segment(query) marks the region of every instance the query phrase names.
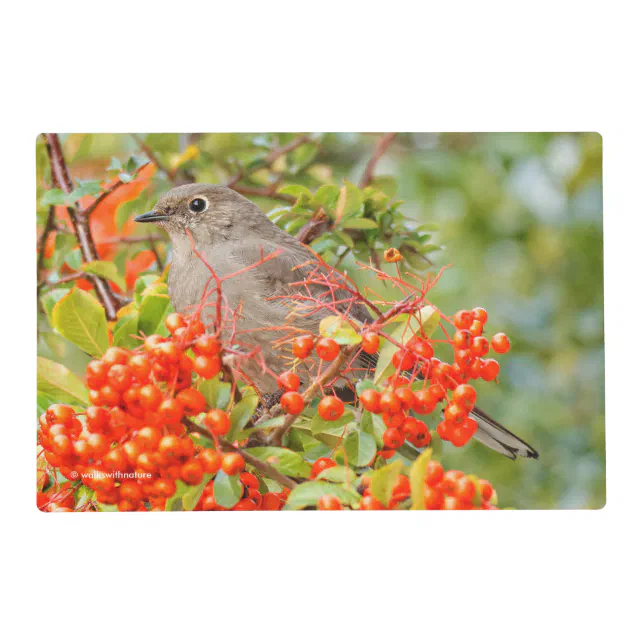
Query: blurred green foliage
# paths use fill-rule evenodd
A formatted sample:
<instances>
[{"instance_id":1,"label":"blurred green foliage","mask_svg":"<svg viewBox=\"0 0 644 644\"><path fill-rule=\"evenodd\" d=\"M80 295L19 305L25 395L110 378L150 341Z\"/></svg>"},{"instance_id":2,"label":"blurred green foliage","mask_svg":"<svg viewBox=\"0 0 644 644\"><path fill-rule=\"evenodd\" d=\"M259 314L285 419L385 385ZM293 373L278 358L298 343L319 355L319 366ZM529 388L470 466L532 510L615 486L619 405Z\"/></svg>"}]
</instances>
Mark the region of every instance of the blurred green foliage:
<instances>
[{"instance_id":1,"label":"blurred green foliage","mask_svg":"<svg viewBox=\"0 0 644 644\"><path fill-rule=\"evenodd\" d=\"M539 450L539 461L511 461L472 441L465 449L444 449L444 466L478 474L494 482L502 507L535 508L601 508L605 502L604 382L601 137L592 133L424 134L398 134L377 165L372 183L375 198L356 215L378 223L324 233L312 246L328 261L348 270L358 283L390 298L396 297L366 271L356 271L355 258L368 262L372 248L400 247L407 261L402 268L420 274L450 264L430 297L448 316L462 308L483 307L489 311L488 332L505 331L512 339L512 351L501 359L500 384L483 383L478 387L480 406ZM306 186L314 194L321 185L358 185L380 134L311 134L305 143L274 159L271 151L294 140L293 134L227 134L69 135L62 138L72 177L89 182L117 176L127 183L143 158L150 158L163 168L140 196L115 210L117 230L134 214L147 210L175 182L227 183L237 178L250 197L279 224L295 235L316 209L300 199L291 215L292 205L279 198L279 189L294 184ZM80 374L87 359L48 327L46 299L40 319L39 355L61 362ZM43 145L37 144L39 228L45 224L49 203L62 203L61 196L51 191ZM77 269L68 235L59 234L53 259L44 264L51 277L58 278L56 258ZM117 249L113 259L121 274L127 261L147 246L142 242ZM95 185L79 183L85 194L94 194ZM158 254L164 264L169 257L163 248ZM149 231L139 225L131 234Z\"/></svg>"}]
</instances>

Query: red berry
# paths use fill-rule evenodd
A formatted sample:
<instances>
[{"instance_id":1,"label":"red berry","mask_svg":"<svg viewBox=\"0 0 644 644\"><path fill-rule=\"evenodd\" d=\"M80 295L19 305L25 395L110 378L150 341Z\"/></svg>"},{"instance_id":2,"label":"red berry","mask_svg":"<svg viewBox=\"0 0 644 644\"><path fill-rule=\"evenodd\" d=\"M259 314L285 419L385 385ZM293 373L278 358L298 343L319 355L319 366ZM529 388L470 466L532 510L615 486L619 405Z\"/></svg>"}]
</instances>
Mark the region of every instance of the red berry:
<instances>
[{"instance_id":1,"label":"red berry","mask_svg":"<svg viewBox=\"0 0 644 644\"><path fill-rule=\"evenodd\" d=\"M229 476L241 473L245 467L245 462L243 456L236 452L225 453L222 459L221 469Z\"/></svg>"},{"instance_id":2,"label":"red berry","mask_svg":"<svg viewBox=\"0 0 644 644\"><path fill-rule=\"evenodd\" d=\"M344 403L338 398L334 396L324 396L318 406L318 413L323 420L332 421L336 420L342 416L344 412Z\"/></svg>"},{"instance_id":3,"label":"red berry","mask_svg":"<svg viewBox=\"0 0 644 644\"><path fill-rule=\"evenodd\" d=\"M503 354L509 351L510 347L510 342L507 336L503 333L497 333L492 337L491 344L494 351L499 354Z\"/></svg>"},{"instance_id":4,"label":"red berry","mask_svg":"<svg viewBox=\"0 0 644 644\"><path fill-rule=\"evenodd\" d=\"M380 397L380 393L375 390L366 390L361 394L359 398L366 411L377 414L381 412Z\"/></svg>"},{"instance_id":5,"label":"red berry","mask_svg":"<svg viewBox=\"0 0 644 644\"><path fill-rule=\"evenodd\" d=\"M302 395L295 391L289 391L281 396L280 403L282 408L287 414L294 415L298 415L303 411L305 404Z\"/></svg>"},{"instance_id":6,"label":"red berry","mask_svg":"<svg viewBox=\"0 0 644 644\"><path fill-rule=\"evenodd\" d=\"M436 399L429 390L425 389L414 392L413 395L412 408L414 412L423 415L431 413L435 408L437 403Z\"/></svg>"},{"instance_id":7,"label":"red berry","mask_svg":"<svg viewBox=\"0 0 644 644\"><path fill-rule=\"evenodd\" d=\"M325 470L336 466L336 462L329 458L323 457L319 458L313 463L309 479L315 479L319 473Z\"/></svg>"},{"instance_id":8,"label":"red berry","mask_svg":"<svg viewBox=\"0 0 644 644\"><path fill-rule=\"evenodd\" d=\"M200 392L193 388L185 388L176 395L176 400L183 405L187 414L192 416L196 416L205 410L206 404L206 399Z\"/></svg>"},{"instance_id":9,"label":"red berry","mask_svg":"<svg viewBox=\"0 0 644 644\"><path fill-rule=\"evenodd\" d=\"M86 367L85 379L89 388L96 390L106 384L107 373L111 365L108 364L100 360L93 360Z\"/></svg>"},{"instance_id":10,"label":"red berry","mask_svg":"<svg viewBox=\"0 0 644 644\"><path fill-rule=\"evenodd\" d=\"M481 357L487 354L489 350L489 343L487 339L482 336L478 336L473 339L472 344L470 351L473 356L477 357Z\"/></svg>"},{"instance_id":11,"label":"red berry","mask_svg":"<svg viewBox=\"0 0 644 644\"><path fill-rule=\"evenodd\" d=\"M474 320L470 326L469 329L473 337L481 336L483 332L484 327L483 323L478 320Z\"/></svg>"},{"instance_id":12,"label":"red berry","mask_svg":"<svg viewBox=\"0 0 644 644\"><path fill-rule=\"evenodd\" d=\"M432 460L428 462L425 478L425 483L430 486L435 486L442 481L444 474L444 470L442 465L437 461Z\"/></svg>"},{"instance_id":13,"label":"red berry","mask_svg":"<svg viewBox=\"0 0 644 644\"><path fill-rule=\"evenodd\" d=\"M193 368L196 373L206 379L210 379L217 375L221 369L221 363L220 358L203 355L199 355L195 358Z\"/></svg>"},{"instance_id":14,"label":"red berry","mask_svg":"<svg viewBox=\"0 0 644 644\"><path fill-rule=\"evenodd\" d=\"M310 354L314 347L314 341L312 336L302 336L295 339L293 343L292 351L295 356L300 359L306 359Z\"/></svg>"},{"instance_id":15,"label":"red berry","mask_svg":"<svg viewBox=\"0 0 644 644\"><path fill-rule=\"evenodd\" d=\"M291 371L287 371L282 373L278 378L278 384L284 392L297 391L300 386L300 379L298 375Z\"/></svg>"},{"instance_id":16,"label":"red berry","mask_svg":"<svg viewBox=\"0 0 644 644\"><path fill-rule=\"evenodd\" d=\"M364 334L362 340L362 350L366 353L372 355L378 352L379 346L379 337L378 333L369 331Z\"/></svg>"},{"instance_id":17,"label":"red berry","mask_svg":"<svg viewBox=\"0 0 644 644\"><path fill-rule=\"evenodd\" d=\"M118 347L111 347L106 350L102 360L109 365L121 364L126 365L131 354L128 350Z\"/></svg>"},{"instance_id":18,"label":"red berry","mask_svg":"<svg viewBox=\"0 0 644 644\"><path fill-rule=\"evenodd\" d=\"M219 409L213 409L208 412L205 417L204 422L206 426L214 436L225 436L228 432L230 428L230 418L225 412Z\"/></svg>"},{"instance_id":19,"label":"red berry","mask_svg":"<svg viewBox=\"0 0 644 644\"><path fill-rule=\"evenodd\" d=\"M388 390L381 394L380 401L381 410L391 413L395 413L400 411L402 406L400 400L393 391Z\"/></svg>"},{"instance_id":20,"label":"red berry","mask_svg":"<svg viewBox=\"0 0 644 644\"><path fill-rule=\"evenodd\" d=\"M471 479L467 477L463 477L457 481L454 490L454 496L462 501L472 501L473 498L476 492L476 487L474 483Z\"/></svg>"},{"instance_id":21,"label":"red berry","mask_svg":"<svg viewBox=\"0 0 644 644\"><path fill-rule=\"evenodd\" d=\"M360 510L366 510L370 511L375 510L383 510L384 508L382 504L375 497L371 496L366 496L361 499L360 504Z\"/></svg>"},{"instance_id":22,"label":"red berry","mask_svg":"<svg viewBox=\"0 0 644 644\"><path fill-rule=\"evenodd\" d=\"M395 389L394 393L401 403L401 407L403 410L407 410L411 408L414 398L413 392L410 388L404 387L400 387Z\"/></svg>"},{"instance_id":23,"label":"red berry","mask_svg":"<svg viewBox=\"0 0 644 644\"><path fill-rule=\"evenodd\" d=\"M331 338L321 338L316 345L316 352L321 359L325 361L332 361L339 355L340 348L336 341Z\"/></svg>"},{"instance_id":24,"label":"red berry","mask_svg":"<svg viewBox=\"0 0 644 644\"><path fill-rule=\"evenodd\" d=\"M392 427L387 429L384 433L382 438L385 448L392 449L398 449L404 443L404 439L401 433L398 429Z\"/></svg>"},{"instance_id":25,"label":"red berry","mask_svg":"<svg viewBox=\"0 0 644 644\"><path fill-rule=\"evenodd\" d=\"M424 500L424 506L426 510L439 510L443 508L444 500L444 495L441 491L436 488L432 487L426 485L423 492Z\"/></svg>"},{"instance_id":26,"label":"red berry","mask_svg":"<svg viewBox=\"0 0 644 644\"><path fill-rule=\"evenodd\" d=\"M183 417L184 413L184 406L178 399L167 399L162 401L157 410L164 424L172 424L179 423Z\"/></svg>"},{"instance_id":27,"label":"red berry","mask_svg":"<svg viewBox=\"0 0 644 644\"><path fill-rule=\"evenodd\" d=\"M216 473L220 469L222 460L221 455L217 450L210 448L206 448L199 453L198 458L201 462L206 473Z\"/></svg>"},{"instance_id":28,"label":"red berry","mask_svg":"<svg viewBox=\"0 0 644 644\"><path fill-rule=\"evenodd\" d=\"M219 353L221 349L221 345L215 336L207 334L205 334L194 340L193 349L197 354L209 356L213 356Z\"/></svg>"},{"instance_id":29,"label":"red berry","mask_svg":"<svg viewBox=\"0 0 644 644\"><path fill-rule=\"evenodd\" d=\"M471 333L467 330L463 329L459 329L454 333L453 340L453 344L455 349L467 349L471 346L472 338Z\"/></svg>"},{"instance_id":30,"label":"red berry","mask_svg":"<svg viewBox=\"0 0 644 644\"><path fill-rule=\"evenodd\" d=\"M454 324L456 328L461 329L467 329L471 326L475 319L473 311L462 310L458 311L454 317Z\"/></svg>"},{"instance_id":31,"label":"red berry","mask_svg":"<svg viewBox=\"0 0 644 644\"><path fill-rule=\"evenodd\" d=\"M399 350L395 352L392 358L392 363L397 370L407 371L413 368L415 361L415 357L412 351L399 349Z\"/></svg>"},{"instance_id":32,"label":"red berry","mask_svg":"<svg viewBox=\"0 0 644 644\"><path fill-rule=\"evenodd\" d=\"M148 384L142 387L139 391L139 401L142 408L149 411L156 411L158 408L163 398L163 395L160 389L156 385Z\"/></svg>"},{"instance_id":33,"label":"red berry","mask_svg":"<svg viewBox=\"0 0 644 644\"><path fill-rule=\"evenodd\" d=\"M488 316L487 312L484 308L480 307L475 307L472 312L474 315L474 320L479 321L483 326L487 322Z\"/></svg>"},{"instance_id":34,"label":"red berry","mask_svg":"<svg viewBox=\"0 0 644 644\"><path fill-rule=\"evenodd\" d=\"M192 460L185 463L181 468L181 473L180 478L189 485L196 485L202 482L204 471L203 463L198 460Z\"/></svg>"},{"instance_id":35,"label":"red berry","mask_svg":"<svg viewBox=\"0 0 644 644\"><path fill-rule=\"evenodd\" d=\"M468 411L456 403L452 401L445 409L444 414L445 422L449 424L458 424L464 421L467 416Z\"/></svg>"},{"instance_id":36,"label":"red berry","mask_svg":"<svg viewBox=\"0 0 644 644\"><path fill-rule=\"evenodd\" d=\"M452 401L462 408L470 410L474 407L476 399L476 390L471 385L465 384L459 384L453 392L452 397Z\"/></svg>"},{"instance_id":37,"label":"red berry","mask_svg":"<svg viewBox=\"0 0 644 644\"><path fill-rule=\"evenodd\" d=\"M329 494L325 494L318 499L317 506L319 510L342 510L342 505L340 501L336 496Z\"/></svg>"},{"instance_id":38,"label":"red berry","mask_svg":"<svg viewBox=\"0 0 644 644\"><path fill-rule=\"evenodd\" d=\"M491 381L495 380L498 375L500 368L499 364L496 360L492 359L483 360L481 365L480 372L480 377L487 381Z\"/></svg>"},{"instance_id":39,"label":"red berry","mask_svg":"<svg viewBox=\"0 0 644 644\"><path fill-rule=\"evenodd\" d=\"M52 425L58 423L65 425L69 424L75 417L75 412L71 406L60 404L53 404L46 410L46 419L49 425Z\"/></svg>"},{"instance_id":40,"label":"red berry","mask_svg":"<svg viewBox=\"0 0 644 644\"><path fill-rule=\"evenodd\" d=\"M165 325L170 333L174 333L178 329L186 326L186 321L184 317L180 314L175 312L168 315L165 321Z\"/></svg>"},{"instance_id":41,"label":"red berry","mask_svg":"<svg viewBox=\"0 0 644 644\"><path fill-rule=\"evenodd\" d=\"M430 342L424 339L420 338L414 338L409 342L407 343L407 347L415 354L420 357L429 360L434 356L434 350Z\"/></svg>"}]
</instances>

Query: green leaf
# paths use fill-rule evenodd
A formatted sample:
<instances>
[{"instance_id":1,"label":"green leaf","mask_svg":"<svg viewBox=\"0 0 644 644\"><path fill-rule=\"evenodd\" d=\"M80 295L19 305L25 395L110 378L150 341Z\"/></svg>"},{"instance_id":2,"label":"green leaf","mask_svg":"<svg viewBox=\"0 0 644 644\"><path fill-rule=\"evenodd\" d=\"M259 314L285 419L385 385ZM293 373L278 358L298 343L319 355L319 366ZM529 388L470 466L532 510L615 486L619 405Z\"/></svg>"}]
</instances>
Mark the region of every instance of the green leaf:
<instances>
[{"instance_id":1,"label":"green leaf","mask_svg":"<svg viewBox=\"0 0 644 644\"><path fill-rule=\"evenodd\" d=\"M62 190L58 188L54 188L45 192L41 197L40 202L42 206L59 205L71 205L74 203L70 196Z\"/></svg>"},{"instance_id":2,"label":"green leaf","mask_svg":"<svg viewBox=\"0 0 644 644\"><path fill-rule=\"evenodd\" d=\"M259 402L259 396L253 392L246 395L235 405L230 414L230 429L228 435L229 440L238 440L241 436L242 431L254 413Z\"/></svg>"},{"instance_id":3,"label":"green leaf","mask_svg":"<svg viewBox=\"0 0 644 644\"><path fill-rule=\"evenodd\" d=\"M440 319L439 311L431 305L427 305L413 315L402 315L395 318L396 321L401 320L400 324L390 334L393 339L404 345L415 335L419 333L421 328L425 337L431 337L438 326ZM392 358L398 347L389 341L385 341L383 346L381 347L375 373L375 382L379 382L383 377L392 374L394 369L391 363Z\"/></svg>"},{"instance_id":4,"label":"green leaf","mask_svg":"<svg viewBox=\"0 0 644 644\"><path fill-rule=\"evenodd\" d=\"M343 212L342 217L345 218L353 216L361 212L363 204L363 195L361 190L353 184L345 180L343 185L346 189L346 201Z\"/></svg>"},{"instance_id":5,"label":"green leaf","mask_svg":"<svg viewBox=\"0 0 644 644\"><path fill-rule=\"evenodd\" d=\"M267 419L267 420L261 422L254 425L255 429L263 429L261 430L269 429L280 426L283 423L285 416L281 415L276 417Z\"/></svg>"},{"instance_id":6,"label":"green leaf","mask_svg":"<svg viewBox=\"0 0 644 644\"><path fill-rule=\"evenodd\" d=\"M240 500L243 493L243 487L240 481L239 475L229 476L221 470L217 473L214 482L214 494L217 504L226 508L231 508Z\"/></svg>"},{"instance_id":7,"label":"green leaf","mask_svg":"<svg viewBox=\"0 0 644 644\"><path fill-rule=\"evenodd\" d=\"M289 185L281 188L278 192L281 194L292 196L298 199L303 195L308 198L312 198L312 195L310 191L307 187L300 185Z\"/></svg>"},{"instance_id":8,"label":"green leaf","mask_svg":"<svg viewBox=\"0 0 644 644\"><path fill-rule=\"evenodd\" d=\"M81 266L81 270L86 273L95 275L102 277L115 283L123 291L127 290L124 277L120 275L116 266L113 262L101 260L86 263Z\"/></svg>"},{"instance_id":9,"label":"green leaf","mask_svg":"<svg viewBox=\"0 0 644 644\"><path fill-rule=\"evenodd\" d=\"M286 508L290 510L297 510L307 507L316 506L319 499L322 495L329 494L338 497L344 505L355 506L359 504L361 497L356 491L345 486L324 481L320 481L316 480L303 483L299 485L290 492L287 502Z\"/></svg>"},{"instance_id":10,"label":"green leaf","mask_svg":"<svg viewBox=\"0 0 644 644\"><path fill-rule=\"evenodd\" d=\"M357 383L356 387L356 391L359 397L364 391L371 390L378 390L378 386L372 381L367 379L364 379Z\"/></svg>"},{"instance_id":11,"label":"green leaf","mask_svg":"<svg viewBox=\"0 0 644 644\"><path fill-rule=\"evenodd\" d=\"M373 495L376 498L387 508L391 499L392 494L397 478L401 473L404 466L401 461L395 461L374 471L371 477L371 481L370 488Z\"/></svg>"},{"instance_id":12,"label":"green leaf","mask_svg":"<svg viewBox=\"0 0 644 644\"><path fill-rule=\"evenodd\" d=\"M231 390L231 383L221 381L219 376L208 380L203 380L197 384L197 390L203 394L209 408L225 409L230 400Z\"/></svg>"},{"instance_id":13,"label":"green leaf","mask_svg":"<svg viewBox=\"0 0 644 644\"><path fill-rule=\"evenodd\" d=\"M209 473L204 475L201 483L194 486L190 486L182 497L182 508L186 511L192 511L199 501L204 489L209 481L215 476L214 473Z\"/></svg>"},{"instance_id":14,"label":"green leaf","mask_svg":"<svg viewBox=\"0 0 644 644\"><path fill-rule=\"evenodd\" d=\"M411 488L412 510L425 510L424 499L424 483L427 470L427 466L432 456L432 448L426 448L411 466L409 479Z\"/></svg>"},{"instance_id":15,"label":"green leaf","mask_svg":"<svg viewBox=\"0 0 644 644\"><path fill-rule=\"evenodd\" d=\"M313 435L320 433L328 433L330 430L344 427L354 420L354 416L352 412L346 410L341 417L335 420L324 420L317 414L311 419L310 430Z\"/></svg>"},{"instance_id":16,"label":"green leaf","mask_svg":"<svg viewBox=\"0 0 644 644\"><path fill-rule=\"evenodd\" d=\"M245 450L251 455L256 457L272 466L281 473L287 476L302 478L308 478L311 473L311 464L306 461L298 454L288 449L279 447L258 447Z\"/></svg>"},{"instance_id":17,"label":"green leaf","mask_svg":"<svg viewBox=\"0 0 644 644\"><path fill-rule=\"evenodd\" d=\"M52 311L52 322L55 329L64 337L95 358L100 358L109 346L107 323L104 309L94 297L80 289L75 288L57 302Z\"/></svg>"},{"instance_id":18,"label":"green leaf","mask_svg":"<svg viewBox=\"0 0 644 644\"><path fill-rule=\"evenodd\" d=\"M139 312L139 330L146 335L158 334L165 335L169 335L164 323L166 317L174 310L169 297L166 293L143 295L141 302ZM158 286L166 286L162 284Z\"/></svg>"},{"instance_id":19,"label":"green leaf","mask_svg":"<svg viewBox=\"0 0 644 644\"><path fill-rule=\"evenodd\" d=\"M360 428L362 432L372 435L375 439L377 444L382 446L383 442L382 438L385 431L386 431L386 427L381 416L365 411L363 411L361 418Z\"/></svg>"},{"instance_id":20,"label":"green leaf","mask_svg":"<svg viewBox=\"0 0 644 644\"><path fill-rule=\"evenodd\" d=\"M69 293L70 289L61 288L52 290L44 294L41 298L41 302L45 311L49 324L53 327L52 316L53 309L57 302Z\"/></svg>"},{"instance_id":21,"label":"green leaf","mask_svg":"<svg viewBox=\"0 0 644 644\"><path fill-rule=\"evenodd\" d=\"M324 470L317 475L316 480L324 480L335 483L346 484L350 484L357 478L355 473L351 468L343 466L335 466Z\"/></svg>"},{"instance_id":22,"label":"green leaf","mask_svg":"<svg viewBox=\"0 0 644 644\"><path fill-rule=\"evenodd\" d=\"M320 334L324 337L331 338L341 345L351 345L361 343L362 338L354 329L348 321L341 316L327 316L319 323Z\"/></svg>"},{"instance_id":23,"label":"green leaf","mask_svg":"<svg viewBox=\"0 0 644 644\"><path fill-rule=\"evenodd\" d=\"M129 349L133 349L137 347L141 344L140 340L133 336L137 335L138 327L138 322L139 316L138 312L134 312L119 318L114 328L113 337L113 345Z\"/></svg>"},{"instance_id":24,"label":"green leaf","mask_svg":"<svg viewBox=\"0 0 644 644\"><path fill-rule=\"evenodd\" d=\"M377 446L375 438L368 433L356 431L348 435L344 441L344 448L346 452L347 458L350 464L357 467L362 467L371 463L375 456L377 451Z\"/></svg>"},{"instance_id":25,"label":"green leaf","mask_svg":"<svg viewBox=\"0 0 644 644\"><path fill-rule=\"evenodd\" d=\"M71 371L67 367L42 357L37 357L37 391L57 402L79 405L88 405L88 392L83 382Z\"/></svg>"},{"instance_id":26,"label":"green leaf","mask_svg":"<svg viewBox=\"0 0 644 644\"><path fill-rule=\"evenodd\" d=\"M379 228L378 223L370 219L362 218L355 218L345 221L343 220L340 225L345 229L360 229L364 230L377 229Z\"/></svg>"},{"instance_id":27,"label":"green leaf","mask_svg":"<svg viewBox=\"0 0 644 644\"><path fill-rule=\"evenodd\" d=\"M176 489L174 495L167 499L165 507L165 511L183 511L183 496L189 491L189 486L181 480L176 480Z\"/></svg>"},{"instance_id":28,"label":"green leaf","mask_svg":"<svg viewBox=\"0 0 644 644\"><path fill-rule=\"evenodd\" d=\"M330 214L334 212L340 194L340 190L336 185L327 184L319 187L314 196L312 205L315 207L322 207L326 212Z\"/></svg>"}]
</instances>

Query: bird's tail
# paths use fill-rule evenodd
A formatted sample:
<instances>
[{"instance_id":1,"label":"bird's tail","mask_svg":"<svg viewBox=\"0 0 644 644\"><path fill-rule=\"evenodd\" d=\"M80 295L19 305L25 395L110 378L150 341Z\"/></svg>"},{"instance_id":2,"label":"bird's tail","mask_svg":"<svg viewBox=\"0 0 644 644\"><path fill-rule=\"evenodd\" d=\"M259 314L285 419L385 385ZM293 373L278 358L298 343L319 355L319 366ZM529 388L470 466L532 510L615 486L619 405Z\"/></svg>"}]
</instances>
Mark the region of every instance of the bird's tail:
<instances>
[{"instance_id":1,"label":"bird's tail","mask_svg":"<svg viewBox=\"0 0 644 644\"><path fill-rule=\"evenodd\" d=\"M481 443L515 461L517 456L538 459L539 455L537 451L524 441L515 435L489 416L478 407L474 407L470 415L478 422L478 428L473 437Z\"/></svg>"}]
</instances>

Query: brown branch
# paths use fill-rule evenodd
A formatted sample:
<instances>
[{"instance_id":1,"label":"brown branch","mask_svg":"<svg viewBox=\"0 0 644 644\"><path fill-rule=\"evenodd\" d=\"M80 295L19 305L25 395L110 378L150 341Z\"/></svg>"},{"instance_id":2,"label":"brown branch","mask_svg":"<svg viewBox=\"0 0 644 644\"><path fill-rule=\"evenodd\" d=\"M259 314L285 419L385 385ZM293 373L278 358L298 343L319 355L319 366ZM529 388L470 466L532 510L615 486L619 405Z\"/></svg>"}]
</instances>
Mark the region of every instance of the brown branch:
<instances>
[{"instance_id":1,"label":"brown branch","mask_svg":"<svg viewBox=\"0 0 644 644\"><path fill-rule=\"evenodd\" d=\"M37 272L37 278L40 282L40 278L44 265L46 245L50 233L54 231L55 225L54 207L50 205L45 226L37 244L38 253ZM40 289L40 284L38 287L38 292Z\"/></svg>"},{"instance_id":2,"label":"brown branch","mask_svg":"<svg viewBox=\"0 0 644 644\"><path fill-rule=\"evenodd\" d=\"M161 163L156 155L152 149L136 134L129 135L135 140L137 144L149 159L156 165L158 169L164 173L169 177L171 176L170 171Z\"/></svg>"},{"instance_id":3,"label":"brown branch","mask_svg":"<svg viewBox=\"0 0 644 644\"><path fill-rule=\"evenodd\" d=\"M320 208L304 226L300 229L295 237L297 240L306 245L310 245L316 238L320 236L330 228L331 222L324 209Z\"/></svg>"},{"instance_id":4,"label":"brown branch","mask_svg":"<svg viewBox=\"0 0 644 644\"><path fill-rule=\"evenodd\" d=\"M364 188L370 184L373 178L373 173L378 162L392 143L397 133L385 133L377 143L374 149L359 183L359 188Z\"/></svg>"},{"instance_id":5,"label":"brown branch","mask_svg":"<svg viewBox=\"0 0 644 644\"><path fill-rule=\"evenodd\" d=\"M288 488L292 489L297 486L297 482L289 477L283 474L269 464L250 454L242 448L237 448L224 439L219 438L221 448L227 451L235 451L243 456L243 458L262 474Z\"/></svg>"},{"instance_id":6,"label":"brown branch","mask_svg":"<svg viewBox=\"0 0 644 644\"><path fill-rule=\"evenodd\" d=\"M302 395L304 402L306 408L317 394L329 383L335 380L341 373L346 363L350 361L357 353L360 349L362 345L346 345L342 347L339 354L327 369L316 379L311 383ZM275 429L271 437L271 444L281 446L283 436L300 415L287 414L281 426Z\"/></svg>"},{"instance_id":7,"label":"brown branch","mask_svg":"<svg viewBox=\"0 0 644 644\"><path fill-rule=\"evenodd\" d=\"M49 158L54 185L68 194L73 191L73 186L63 154L59 139L57 134L43 134ZM84 262L98 261L99 257L91 234L89 222L84 212L77 203L75 208L68 205L67 209L74 232L79 244ZM118 308L118 304L113 292L108 283L104 278L93 275L88 277L93 285L99 300L105 309L107 317L111 320L115 319Z\"/></svg>"},{"instance_id":8,"label":"brown branch","mask_svg":"<svg viewBox=\"0 0 644 644\"><path fill-rule=\"evenodd\" d=\"M126 183L120 179L119 179L98 196L95 201L86 208L83 212L84 217L88 219L101 202ZM138 168L132 175L132 179L133 181L143 169L149 165L149 163L145 163Z\"/></svg>"},{"instance_id":9,"label":"brown branch","mask_svg":"<svg viewBox=\"0 0 644 644\"><path fill-rule=\"evenodd\" d=\"M290 489L292 489L297 486L298 482L283 474L267 463L250 454L243 449L236 447L231 443L225 439L218 437L219 443L222 450L226 452L237 452L249 463L263 475L273 480ZM195 432L208 439L212 439L211 433L206 429L195 423L188 418L184 418L182 422L187 426L190 432Z\"/></svg>"}]
</instances>

